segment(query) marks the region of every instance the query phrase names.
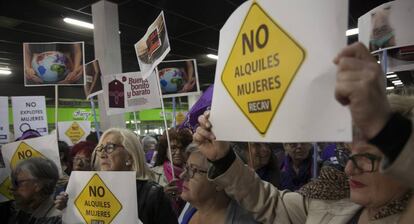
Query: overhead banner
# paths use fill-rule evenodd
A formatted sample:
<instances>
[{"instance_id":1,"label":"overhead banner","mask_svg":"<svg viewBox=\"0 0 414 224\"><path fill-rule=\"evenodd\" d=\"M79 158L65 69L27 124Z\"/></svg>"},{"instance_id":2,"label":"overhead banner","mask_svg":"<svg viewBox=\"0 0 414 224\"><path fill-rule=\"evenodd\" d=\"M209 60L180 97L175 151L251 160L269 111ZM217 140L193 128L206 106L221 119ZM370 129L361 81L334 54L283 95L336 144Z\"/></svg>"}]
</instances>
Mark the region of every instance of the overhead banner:
<instances>
[{"instance_id":1,"label":"overhead banner","mask_svg":"<svg viewBox=\"0 0 414 224\"><path fill-rule=\"evenodd\" d=\"M66 191L69 196L67 207L63 212L63 223L72 224L82 223L93 224L102 223L106 224L115 223L138 223L137 195L136 194L136 178L135 171L120 171L110 172L112 171L98 172L72 171Z\"/></svg>"},{"instance_id":2,"label":"overhead banner","mask_svg":"<svg viewBox=\"0 0 414 224\"><path fill-rule=\"evenodd\" d=\"M162 91L162 98L172 97L176 97L192 95L196 95L200 93L200 89L199 87L197 67L195 58L190 60L183 60L165 61L161 62L158 66L158 73L160 82L160 86Z\"/></svg>"},{"instance_id":3,"label":"overhead banner","mask_svg":"<svg viewBox=\"0 0 414 224\"><path fill-rule=\"evenodd\" d=\"M7 201L12 200L14 199L12 194L11 193L10 189L11 185L11 180L10 176L11 174L10 165L7 159L6 161L2 155L1 149L1 145L0 147L0 203L3 202Z\"/></svg>"},{"instance_id":4,"label":"overhead banner","mask_svg":"<svg viewBox=\"0 0 414 224\"><path fill-rule=\"evenodd\" d=\"M370 51L374 52L380 50L402 47L414 45L414 32L412 32L412 23L414 20L414 1L410 0L399 0L385 3L373 9L362 16L358 19L359 41L363 42L367 46L369 46Z\"/></svg>"},{"instance_id":5,"label":"overhead banner","mask_svg":"<svg viewBox=\"0 0 414 224\"><path fill-rule=\"evenodd\" d=\"M153 23L149 27L143 38L142 38L134 45L140 69L143 76L145 80L163 59L164 59L170 50L170 45L168 37L167 29L164 16L163 11L162 11Z\"/></svg>"},{"instance_id":6,"label":"overhead banner","mask_svg":"<svg viewBox=\"0 0 414 224\"><path fill-rule=\"evenodd\" d=\"M284 142L345 141L351 141L351 121L349 111L335 100L333 96L336 79L336 67L331 61L346 44L347 15L348 1L322 0L317 2L261 0L263 1L246 1L231 15L220 31L219 55L217 63L211 115L213 130L219 140L233 141ZM314 12L325 12L316 16ZM234 132L235 128L244 132Z\"/></svg>"},{"instance_id":7,"label":"overhead banner","mask_svg":"<svg viewBox=\"0 0 414 224\"><path fill-rule=\"evenodd\" d=\"M33 157L40 157L47 158L51 160L55 163L58 168L60 176L62 172L56 135L48 135L44 136L30 139L13 142L2 146L2 151L4 159L10 163L10 168L14 169L19 162Z\"/></svg>"},{"instance_id":8,"label":"overhead banner","mask_svg":"<svg viewBox=\"0 0 414 224\"><path fill-rule=\"evenodd\" d=\"M8 102L8 97L0 97L0 115L1 113L0 120L0 144L8 143L11 140L9 134L9 112L8 107L9 109Z\"/></svg>"},{"instance_id":9,"label":"overhead banner","mask_svg":"<svg viewBox=\"0 0 414 224\"><path fill-rule=\"evenodd\" d=\"M130 73L126 73L104 76L102 76L105 106L108 115L119 114L127 112L141 111L141 110L161 107L158 87L155 73L146 79L142 78L142 73L138 72L132 72Z\"/></svg>"},{"instance_id":10,"label":"overhead banner","mask_svg":"<svg viewBox=\"0 0 414 224\"><path fill-rule=\"evenodd\" d=\"M46 42L44 43L23 43L24 69L24 80L25 86L42 86L65 85L85 85L84 66L84 42Z\"/></svg>"},{"instance_id":11,"label":"overhead banner","mask_svg":"<svg viewBox=\"0 0 414 224\"><path fill-rule=\"evenodd\" d=\"M85 84L84 89L85 95L87 100L88 99L103 92L102 90L101 77L102 76L101 71L99 64L99 62L97 59L90 62L85 65Z\"/></svg>"},{"instance_id":12,"label":"overhead banner","mask_svg":"<svg viewBox=\"0 0 414 224\"><path fill-rule=\"evenodd\" d=\"M18 97L11 97L12 103L13 116L14 128L14 136L16 139L21 136L23 132L29 129L33 129L37 131L42 135L48 135L48 128L46 112L45 100L44 96L20 96Z\"/></svg>"},{"instance_id":13,"label":"overhead banner","mask_svg":"<svg viewBox=\"0 0 414 224\"><path fill-rule=\"evenodd\" d=\"M59 140L66 142L69 146L74 146L72 145L76 144L81 141L84 141L91 131L91 122L89 121L69 121L67 122L58 122Z\"/></svg>"}]
</instances>

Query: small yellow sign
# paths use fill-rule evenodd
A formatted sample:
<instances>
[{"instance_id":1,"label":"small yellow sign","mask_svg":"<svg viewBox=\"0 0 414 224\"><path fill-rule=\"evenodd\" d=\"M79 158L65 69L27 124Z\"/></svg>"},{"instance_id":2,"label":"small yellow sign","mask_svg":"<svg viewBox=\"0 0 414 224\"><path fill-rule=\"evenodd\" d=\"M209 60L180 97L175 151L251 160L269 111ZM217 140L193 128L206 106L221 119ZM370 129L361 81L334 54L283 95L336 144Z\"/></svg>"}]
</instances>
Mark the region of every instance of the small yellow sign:
<instances>
[{"instance_id":1,"label":"small yellow sign","mask_svg":"<svg viewBox=\"0 0 414 224\"><path fill-rule=\"evenodd\" d=\"M183 112L178 112L176 115L176 125L179 125L184 122L185 118L185 116Z\"/></svg>"},{"instance_id":2,"label":"small yellow sign","mask_svg":"<svg viewBox=\"0 0 414 224\"><path fill-rule=\"evenodd\" d=\"M265 135L278 108L283 99L286 92L305 58L305 50L264 11L257 2L253 2L243 22L237 37L228 58L222 73L221 78L223 84L235 103L260 134Z\"/></svg>"},{"instance_id":3,"label":"small yellow sign","mask_svg":"<svg viewBox=\"0 0 414 224\"><path fill-rule=\"evenodd\" d=\"M122 209L122 205L119 201L115 196L105 184L98 174L94 174L75 200L75 206L78 210L86 223L89 224L110 224L117 215Z\"/></svg>"},{"instance_id":4,"label":"small yellow sign","mask_svg":"<svg viewBox=\"0 0 414 224\"><path fill-rule=\"evenodd\" d=\"M0 194L7 198L7 199L12 200L13 200L13 196L10 191L9 188L10 190L11 185L11 181L10 177L8 177L1 183L0 184Z\"/></svg>"},{"instance_id":5,"label":"small yellow sign","mask_svg":"<svg viewBox=\"0 0 414 224\"><path fill-rule=\"evenodd\" d=\"M11 161L10 165L13 170L19 162L33 157L41 157L45 158L40 152L33 148L29 145L23 141L18 146L11 159Z\"/></svg>"},{"instance_id":6,"label":"small yellow sign","mask_svg":"<svg viewBox=\"0 0 414 224\"><path fill-rule=\"evenodd\" d=\"M73 122L72 124L65 133L69 138L73 144L75 144L79 142L79 141L85 134L84 130L83 130L77 122Z\"/></svg>"}]
</instances>

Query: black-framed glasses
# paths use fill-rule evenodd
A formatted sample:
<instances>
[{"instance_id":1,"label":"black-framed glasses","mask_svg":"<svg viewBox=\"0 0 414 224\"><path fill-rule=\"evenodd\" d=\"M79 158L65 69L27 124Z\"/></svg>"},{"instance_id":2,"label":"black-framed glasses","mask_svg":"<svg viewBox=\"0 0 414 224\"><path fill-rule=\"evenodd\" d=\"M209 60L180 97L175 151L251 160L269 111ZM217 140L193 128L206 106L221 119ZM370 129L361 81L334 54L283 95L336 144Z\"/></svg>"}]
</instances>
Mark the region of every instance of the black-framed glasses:
<instances>
[{"instance_id":1,"label":"black-framed glasses","mask_svg":"<svg viewBox=\"0 0 414 224\"><path fill-rule=\"evenodd\" d=\"M376 162L381 160L383 158L382 157L369 153L361 153L359 154L354 154L350 156L349 155L349 159L352 163L354 167L363 172L373 172L377 170Z\"/></svg>"},{"instance_id":2,"label":"black-framed glasses","mask_svg":"<svg viewBox=\"0 0 414 224\"><path fill-rule=\"evenodd\" d=\"M207 172L206 170L199 169L195 167L187 166L187 164L184 168L184 172L183 179L186 180L190 179L194 177L195 173L204 174L208 173Z\"/></svg>"},{"instance_id":3,"label":"black-framed glasses","mask_svg":"<svg viewBox=\"0 0 414 224\"><path fill-rule=\"evenodd\" d=\"M20 180L14 179L12 181L12 185L15 189L16 188L20 187L22 183L36 180L34 179L24 179Z\"/></svg>"},{"instance_id":4,"label":"black-framed glasses","mask_svg":"<svg viewBox=\"0 0 414 224\"><path fill-rule=\"evenodd\" d=\"M95 148L96 152L100 154L104 152L107 152L105 153L110 154L115 151L115 149L119 147L123 147L122 145L113 143L109 143L105 145L100 145Z\"/></svg>"},{"instance_id":5,"label":"black-framed glasses","mask_svg":"<svg viewBox=\"0 0 414 224\"><path fill-rule=\"evenodd\" d=\"M86 164L90 164L91 162L92 161L88 158L82 157L75 157L77 156L73 157L73 162L77 162L75 163L81 162Z\"/></svg>"}]
</instances>

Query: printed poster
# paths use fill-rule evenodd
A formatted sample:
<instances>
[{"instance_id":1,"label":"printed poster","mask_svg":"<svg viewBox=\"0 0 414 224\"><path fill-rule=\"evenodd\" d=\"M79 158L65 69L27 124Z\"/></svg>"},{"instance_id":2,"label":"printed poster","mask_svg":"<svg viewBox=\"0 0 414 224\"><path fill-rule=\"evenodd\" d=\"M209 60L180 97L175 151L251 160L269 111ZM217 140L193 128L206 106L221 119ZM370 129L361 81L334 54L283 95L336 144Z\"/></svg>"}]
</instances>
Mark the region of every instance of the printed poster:
<instances>
[{"instance_id":1,"label":"printed poster","mask_svg":"<svg viewBox=\"0 0 414 224\"><path fill-rule=\"evenodd\" d=\"M56 135L47 135L39 137L25 140L13 142L2 146L2 151L4 159L10 164L10 168L14 169L19 162L33 157L40 157L47 158L53 161L56 165L59 171L60 176L62 172L60 160L57 140Z\"/></svg>"},{"instance_id":2,"label":"printed poster","mask_svg":"<svg viewBox=\"0 0 414 224\"><path fill-rule=\"evenodd\" d=\"M103 92L102 90L101 77L102 76L101 71L99 64L99 61L96 59L85 65L85 81L84 90L86 98L86 99L90 99L90 98L99 94Z\"/></svg>"},{"instance_id":3,"label":"printed poster","mask_svg":"<svg viewBox=\"0 0 414 224\"><path fill-rule=\"evenodd\" d=\"M16 139L20 137L24 131L31 129L38 131L42 135L47 135L48 133L47 115L46 113L45 96L20 96L18 97L11 97L12 101L12 105L14 126L14 136Z\"/></svg>"},{"instance_id":4,"label":"printed poster","mask_svg":"<svg viewBox=\"0 0 414 224\"><path fill-rule=\"evenodd\" d=\"M155 74L145 79L142 77L142 73L138 72L131 72L105 76L102 76L102 80L106 110L108 115L121 114L127 112L131 112L161 107L159 92L157 84L157 80Z\"/></svg>"},{"instance_id":5,"label":"printed poster","mask_svg":"<svg viewBox=\"0 0 414 224\"><path fill-rule=\"evenodd\" d=\"M196 63L196 59L192 59L188 60L183 60L165 61L161 62L158 66L158 72L162 94L162 98L173 97L178 97L182 96L195 95L199 94L200 90L198 79L198 75Z\"/></svg>"},{"instance_id":6,"label":"printed poster","mask_svg":"<svg viewBox=\"0 0 414 224\"><path fill-rule=\"evenodd\" d=\"M109 224L112 223L139 223L137 206L136 183L136 178L135 171L110 171L100 172L72 171L66 191L69 196L67 207L63 212L63 223L71 224L84 223L90 224L101 223Z\"/></svg>"},{"instance_id":7,"label":"printed poster","mask_svg":"<svg viewBox=\"0 0 414 224\"><path fill-rule=\"evenodd\" d=\"M24 82L26 87L31 86L42 86L65 85L85 85L84 66L84 42L46 42L44 43L23 43L24 69Z\"/></svg>"},{"instance_id":8,"label":"printed poster","mask_svg":"<svg viewBox=\"0 0 414 224\"><path fill-rule=\"evenodd\" d=\"M150 25L145 34L138 42L134 45L140 69L143 77L146 79L163 59L164 59L170 50L170 45L163 10L155 21Z\"/></svg>"},{"instance_id":9,"label":"printed poster","mask_svg":"<svg viewBox=\"0 0 414 224\"><path fill-rule=\"evenodd\" d=\"M0 144L8 143L11 140L9 134L9 112L8 107L9 109L8 102L8 97L0 97L0 115L1 113L0 120Z\"/></svg>"},{"instance_id":10,"label":"printed poster","mask_svg":"<svg viewBox=\"0 0 414 224\"><path fill-rule=\"evenodd\" d=\"M72 146L76 144L81 141L85 141L87 136L88 136L91 131L91 122L89 121L68 121L64 122L58 122L59 140L66 142L69 146Z\"/></svg>"},{"instance_id":11,"label":"printed poster","mask_svg":"<svg viewBox=\"0 0 414 224\"><path fill-rule=\"evenodd\" d=\"M352 139L350 114L347 108L340 105L334 98L334 89L336 81L336 66L332 63L333 59L346 44L345 32L347 28L348 2L324 0L310 2L297 0L285 1L262 0L260 1L247 1L234 11L220 31L219 51L215 79L211 115L212 129L218 140L260 142L304 142L327 141L348 141ZM314 12L325 12L319 15ZM243 132L233 132L237 129Z\"/></svg>"}]
</instances>

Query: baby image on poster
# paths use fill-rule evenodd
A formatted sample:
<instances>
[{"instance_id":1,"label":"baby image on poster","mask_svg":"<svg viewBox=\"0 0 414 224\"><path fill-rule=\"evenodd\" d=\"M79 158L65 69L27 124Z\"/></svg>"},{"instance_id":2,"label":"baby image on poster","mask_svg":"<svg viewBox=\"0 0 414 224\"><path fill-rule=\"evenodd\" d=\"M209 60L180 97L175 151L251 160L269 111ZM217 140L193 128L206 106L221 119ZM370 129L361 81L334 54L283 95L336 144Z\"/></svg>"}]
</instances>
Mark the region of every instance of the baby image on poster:
<instances>
[{"instance_id":1,"label":"baby image on poster","mask_svg":"<svg viewBox=\"0 0 414 224\"><path fill-rule=\"evenodd\" d=\"M72 42L68 43L58 42L60 43L55 42L51 43L23 43L24 67L24 76L25 86L54 85L84 85L84 46L83 42Z\"/></svg>"}]
</instances>

